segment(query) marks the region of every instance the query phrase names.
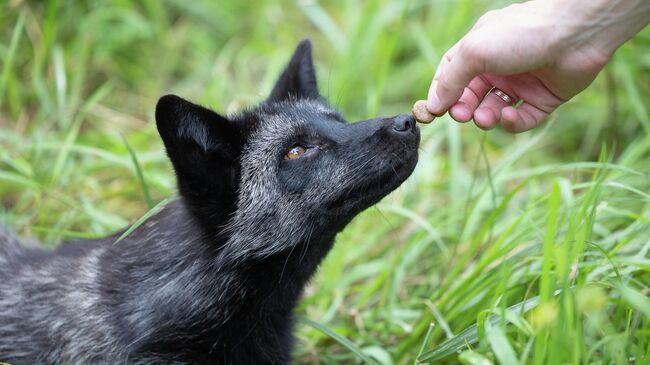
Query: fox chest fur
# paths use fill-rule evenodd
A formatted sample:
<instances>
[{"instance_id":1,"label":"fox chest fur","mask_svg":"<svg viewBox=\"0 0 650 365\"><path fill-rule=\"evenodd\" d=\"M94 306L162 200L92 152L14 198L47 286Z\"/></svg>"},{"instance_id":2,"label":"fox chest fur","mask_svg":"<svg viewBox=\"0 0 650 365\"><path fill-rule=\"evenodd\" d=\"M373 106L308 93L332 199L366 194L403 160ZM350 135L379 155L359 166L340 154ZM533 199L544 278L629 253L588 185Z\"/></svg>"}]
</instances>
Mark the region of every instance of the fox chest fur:
<instances>
[{"instance_id":1,"label":"fox chest fur","mask_svg":"<svg viewBox=\"0 0 650 365\"><path fill-rule=\"evenodd\" d=\"M416 166L419 133L412 117L405 115L348 123L318 94L309 41L302 41L267 100L256 107L226 117L172 95L161 98L156 109L157 127L177 176L179 196L124 239L115 243L119 233L103 239L66 243L51 252L25 248L10 235L0 232L0 360L13 364L285 364L290 362L292 343L292 311L308 281L330 249L336 236L356 214L371 206L402 183Z\"/></svg>"}]
</instances>

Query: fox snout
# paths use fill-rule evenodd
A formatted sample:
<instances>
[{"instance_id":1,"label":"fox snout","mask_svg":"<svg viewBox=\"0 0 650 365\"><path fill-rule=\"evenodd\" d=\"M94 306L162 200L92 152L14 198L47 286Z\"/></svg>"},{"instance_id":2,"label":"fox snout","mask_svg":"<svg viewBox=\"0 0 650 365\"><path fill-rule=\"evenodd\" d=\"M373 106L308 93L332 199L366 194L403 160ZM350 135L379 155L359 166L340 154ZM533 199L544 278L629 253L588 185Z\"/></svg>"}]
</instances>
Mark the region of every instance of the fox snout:
<instances>
[{"instance_id":1,"label":"fox snout","mask_svg":"<svg viewBox=\"0 0 650 365\"><path fill-rule=\"evenodd\" d=\"M400 114L395 116L371 119L358 122L352 124L354 130L364 130L360 134L368 133L369 137L368 142L376 145L375 148L379 148L383 150L392 150L395 152L402 150L411 150L416 151L419 144L420 133L414 116L410 114Z\"/></svg>"},{"instance_id":2,"label":"fox snout","mask_svg":"<svg viewBox=\"0 0 650 365\"><path fill-rule=\"evenodd\" d=\"M415 119L413 115L409 114L401 114L392 118L393 121L392 126L393 131L397 133L405 133L409 132L413 133L417 133L417 128Z\"/></svg>"}]
</instances>

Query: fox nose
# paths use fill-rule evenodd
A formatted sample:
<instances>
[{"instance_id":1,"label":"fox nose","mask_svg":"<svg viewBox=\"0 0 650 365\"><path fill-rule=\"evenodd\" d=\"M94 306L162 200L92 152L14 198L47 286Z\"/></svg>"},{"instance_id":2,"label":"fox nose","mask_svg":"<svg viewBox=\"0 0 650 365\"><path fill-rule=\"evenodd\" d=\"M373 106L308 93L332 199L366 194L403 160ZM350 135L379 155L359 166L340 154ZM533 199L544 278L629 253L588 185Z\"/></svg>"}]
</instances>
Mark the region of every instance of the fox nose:
<instances>
[{"instance_id":1,"label":"fox nose","mask_svg":"<svg viewBox=\"0 0 650 365\"><path fill-rule=\"evenodd\" d=\"M413 115L409 114L401 114L393 118L393 130L397 132L404 132L413 131L415 128L415 119Z\"/></svg>"}]
</instances>

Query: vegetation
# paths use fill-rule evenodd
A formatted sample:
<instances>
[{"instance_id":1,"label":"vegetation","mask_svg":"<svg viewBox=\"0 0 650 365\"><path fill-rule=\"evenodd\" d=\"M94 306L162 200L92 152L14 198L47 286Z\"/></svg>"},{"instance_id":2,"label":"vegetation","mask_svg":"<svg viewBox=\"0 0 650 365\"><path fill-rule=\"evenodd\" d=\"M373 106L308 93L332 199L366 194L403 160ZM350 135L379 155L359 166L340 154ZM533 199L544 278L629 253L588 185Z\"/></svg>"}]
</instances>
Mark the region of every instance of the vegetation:
<instances>
[{"instance_id":1,"label":"vegetation","mask_svg":"<svg viewBox=\"0 0 650 365\"><path fill-rule=\"evenodd\" d=\"M480 364L621 364L650 362L650 89L650 28L618 51L613 61L588 90L559 110L544 128L517 136L454 123L447 116L421 128L423 133L420 162L414 174L402 188L357 218L342 234L310 286L299 309L297 364L412 364L417 362ZM322 93L351 120L408 112L413 102L424 97L440 56L488 9L506 5L504 1L436 0L300 1L118 0L41 1L9 0L0 3L0 222L24 236L37 238L50 248L69 238L103 236L138 220L156 203L174 193L174 176L152 122L155 102L164 93L174 93L226 113L263 100L300 38L312 38Z\"/></svg>"}]
</instances>

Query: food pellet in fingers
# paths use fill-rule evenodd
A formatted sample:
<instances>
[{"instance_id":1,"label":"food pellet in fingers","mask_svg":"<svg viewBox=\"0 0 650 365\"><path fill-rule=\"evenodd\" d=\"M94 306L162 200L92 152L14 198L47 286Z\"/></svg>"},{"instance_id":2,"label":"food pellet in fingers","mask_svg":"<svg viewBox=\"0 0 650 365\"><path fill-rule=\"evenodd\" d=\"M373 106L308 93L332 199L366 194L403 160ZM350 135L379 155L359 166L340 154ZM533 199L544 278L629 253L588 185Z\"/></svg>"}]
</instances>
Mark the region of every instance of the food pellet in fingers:
<instances>
[{"instance_id":1,"label":"food pellet in fingers","mask_svg":"<svg viewBox=\"0 0 650 365\"><path fill-rule=\"evenodd\" d=\"M429 123L433 120L435 116L429 112L426 106L427 100L418 100L414 105L412 110L413 114L418 122L423 123Z\"/></svg>"}]
</instances>

